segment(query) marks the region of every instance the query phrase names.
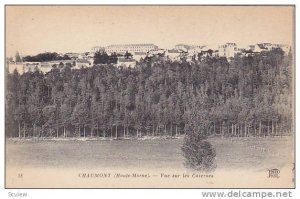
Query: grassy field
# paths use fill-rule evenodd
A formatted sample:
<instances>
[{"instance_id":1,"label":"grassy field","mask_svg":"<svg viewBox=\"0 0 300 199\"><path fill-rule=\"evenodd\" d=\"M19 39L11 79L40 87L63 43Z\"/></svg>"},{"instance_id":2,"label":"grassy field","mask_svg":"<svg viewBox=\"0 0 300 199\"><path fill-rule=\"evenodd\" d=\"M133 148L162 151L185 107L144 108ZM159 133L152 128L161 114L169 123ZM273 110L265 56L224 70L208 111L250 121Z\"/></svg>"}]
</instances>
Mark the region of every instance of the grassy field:
<instances>
[{"instance_id":1,"label":"grassy field","mask_svg":"<svg viewBox=\"0 0 300 199\"><path fill-rule=\"evenodd\" d=\"M95 141L66 140L56 141L54 140L42 141L22 140L24 141L7 140L6 145L6 166L48 168L54 168L97 169L112 168L116 169L121 168L132 169L136 168L151 169L185 169L183 156L180 148L183 142L182 138L177 139L131 140ZM288 163L292 163L293 142L291 138L287 137L281 138L211 138L210 140L216 150L217 154L216 161L217 165L217 169L238 169L264 170L267 168L280 168Z\"/></svg>"}]
</instances>

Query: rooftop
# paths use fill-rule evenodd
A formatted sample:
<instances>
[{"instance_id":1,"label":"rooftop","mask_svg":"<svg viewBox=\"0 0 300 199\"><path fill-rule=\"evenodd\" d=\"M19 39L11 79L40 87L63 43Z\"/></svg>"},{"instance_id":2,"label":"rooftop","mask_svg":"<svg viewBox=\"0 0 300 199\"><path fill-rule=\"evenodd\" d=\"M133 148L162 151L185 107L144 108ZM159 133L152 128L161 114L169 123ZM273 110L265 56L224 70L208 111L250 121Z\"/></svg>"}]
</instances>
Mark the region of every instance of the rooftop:
<instances>
[{"instance_id":1,"label":"rooftop","mask_svg":"<svg viewBox=\"0 0 300 199\"><path fill-rule=\"evenodd\" d=\"M113 44L115 45L110 45L106 47L119 47L120 46L125 47L129 46L127 47L136 46L156 46L153 44Z\"/></svg>"},{"instance_id":2,"label":"rooftop","mask_svg":"<svg viewBox=\"0 0 300 199\"><path fill-rule=\"evenodd\" d=\"M146 55L146 53L144 52L134 52L135 55Z\"/></svg>"},{"instance_id":3,"label":"rooftop","mask_svg":"<svg viewBox=\"0 0 300 199\"><path fill-rule=\"evenodd\" d=\"M94 46L91 48L103 48L105 47L99 46Z\"/></svg>"},{"instance_id":4,"label":"rooftop","mask_svg":"<svg viewBox=\"0 0 300 199\"><path fill-rule=\"evenodd\" d=\"M269 43L259 43L262 45L267 46L271 46L273 44Z\"/></svg>"},{"instance_id":5,"label":"rooftop","mask_svg":"<svg viewBox=\"0 0 300 199\"><path fill-rule=\"evenodd\" d=\"M135 60L133 59L120 58L119 57L118 62L135 62Z\"/></svg>"},{"instance_id":6,"label":"rooftop","mask_svg":"<svg viewBox=\"0 0 300 199\"><path fill-rule=\"evenodd\" d=\"M264 49L268 49L262 44L256 44L260 47L258 48Z\"/></svg>"},{"instance_id":7,"label":"rooftop","mask_svg":"<svg viewBox=\"0 0 300 199\"><path fill-rule=\"evenodd\" d=\"M91 63L87 60L83 59L77 59L77 62L80 63Z\"/></svg>"},{"instance_id":8,"label":"rooftop","mask_svg":"<svg viewBox=\"0 0 300 199\"><path fill-rule=\"evenodd\" d=\"M173 50L168 50L168 53L180 53L180 51L175 49L171 49Z\"/></svg>"}]
</instances>

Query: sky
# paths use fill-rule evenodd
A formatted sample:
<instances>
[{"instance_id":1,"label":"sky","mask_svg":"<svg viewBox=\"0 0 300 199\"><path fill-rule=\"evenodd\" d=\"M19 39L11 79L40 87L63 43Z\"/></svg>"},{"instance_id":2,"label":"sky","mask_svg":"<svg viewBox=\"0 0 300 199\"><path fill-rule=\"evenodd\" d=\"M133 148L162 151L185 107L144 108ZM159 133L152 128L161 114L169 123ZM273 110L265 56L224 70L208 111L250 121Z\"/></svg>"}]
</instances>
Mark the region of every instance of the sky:
<instances>
[{"instance_id":1,"label":"sky","mask_svg":"<svg viewBox=\"0 0 300 199\"><path fill-rule=\"evenodd\" d=\"M90 51L91 47L96 46L104 46L112 44L151 43L155 44L162 48L171 48L180 43L198 45L207 45L214 48L221 44L228 42L234 42L243 47L247 45L262 42L279 43L292 45L294 37L294 7L290 6L6 6L6 56L14 56L17 50L22 55L33 55L44 52L56 52L60 53L73 52L83 52Z\"/></svg>"}]
</instances>

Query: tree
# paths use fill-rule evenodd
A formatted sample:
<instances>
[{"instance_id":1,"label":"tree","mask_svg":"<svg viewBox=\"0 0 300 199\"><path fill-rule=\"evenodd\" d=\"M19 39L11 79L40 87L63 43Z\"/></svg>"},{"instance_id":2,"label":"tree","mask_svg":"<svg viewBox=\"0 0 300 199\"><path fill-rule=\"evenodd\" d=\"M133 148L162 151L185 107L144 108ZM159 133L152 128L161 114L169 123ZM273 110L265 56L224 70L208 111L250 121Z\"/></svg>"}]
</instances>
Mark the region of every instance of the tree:
<instances>
[{"instance_id":1,"label":"tree","mask_svg":"<svg viewBox=\"0 0 300 199\"><path fill-rule=\"evenodd\" d=\"M124 56L127 60L128 59L132 58L132 54L127 51L126 52Z\"/></svg>"},{"instance_id":2,"label":"tree","mask_svg":"<svg viewBox=\"0 0 300 199\"><path fill-rule=\"evenodd\" d=\"M42 127L43 128L41 132L46 132L46 136L50 136L53 137L53 136L58 137L58 133L57 131L55 135L55 128L57 116L57 107L54 105L47 105L49 106L45 106L42 110L43 117L45 118L45 122ZM41 134L40 136L45 136Z\"/></svg>"},{"instance_id":3,"label":"tree","mask_svg":"<svg viewBox=\"0 0 300 199\"><path fill-rule=\"evenodd\" d=\"M87 103L85 99L81 99L79 98L77 103L73 110L71 118L73 126L74 124L76 128L77 127L78 131L78 135L80 138L82 134L81 127L83 127L83 137L86 137L86 124L88 120L88 110Z\"/></svg>"},{"instance_id":4,"label":"tree","mask_svg":"<svg viewBox=\"0 0 300 199\"><path fill-rule=\"evenodd\" d=\"M107 64L109 61L109 57L106 52L98 51L97 51L94 56L94 64Z\"/></svg>"},{"instance_id":5,"label":"tree","mask_svg":"<svg viewBox=\"0 0 300 199\"><path fill-rule=\"evenodd\" d=\"M25 56L23 59L23 61L28 62L44 62L48 61L63 60L71 60L71 58L67 55L60 56L58 53L54 52L53 53L51 52L47 52L45 53L41 53L37 55L33 56Z\"/></svg>"},{"instance_id":6,"label":"tree","mask_svg":"<svg viewBox=\"0 0 300 199\"><path fill-rule=\"evenodd\" d=\"M20 55L18 51L17 51L15 55L15 61L18 62L22 62L21 56Z\"/></svg>"},{"instance_id":7,"label":"tree","mask_svg":"<svg viewBox=\"0 0 300 199\"><path fill-rule=\"evenodd\" d=\"M186 160L186 165L196 170L207 171L213 171L216 167L215 162L215 158L216 154L215 150L212 146L207 140L208 129L210 122L208 118L209 115L207 110L208 100L207 96L202 93L193 101L193 109L191 112L191 116L186 129L186 134L182 148L183 155Z\"/></svg>"}]
</instances>

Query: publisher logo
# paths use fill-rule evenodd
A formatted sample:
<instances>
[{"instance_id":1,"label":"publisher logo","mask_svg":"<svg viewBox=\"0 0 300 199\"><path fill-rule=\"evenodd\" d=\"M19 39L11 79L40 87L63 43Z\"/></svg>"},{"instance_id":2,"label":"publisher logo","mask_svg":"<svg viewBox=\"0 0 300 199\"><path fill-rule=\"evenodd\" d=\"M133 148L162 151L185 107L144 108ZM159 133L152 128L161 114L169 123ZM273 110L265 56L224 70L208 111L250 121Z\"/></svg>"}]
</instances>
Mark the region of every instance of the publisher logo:
<instances>
[{"instance_id":1,"label":"publisher logo","mask_svg":"<svg viewBox=\"0 0 300 199\"><path fill-rule=\"evenodd\" d=\"M272 178L279 178L280 176L279 177L280 171L279 169L269 169L268 172L269 172L269 176L267 177Z\"/></svg>"}]
</instances>

